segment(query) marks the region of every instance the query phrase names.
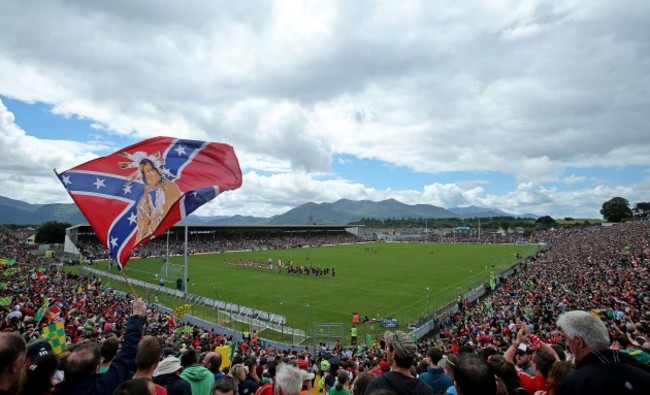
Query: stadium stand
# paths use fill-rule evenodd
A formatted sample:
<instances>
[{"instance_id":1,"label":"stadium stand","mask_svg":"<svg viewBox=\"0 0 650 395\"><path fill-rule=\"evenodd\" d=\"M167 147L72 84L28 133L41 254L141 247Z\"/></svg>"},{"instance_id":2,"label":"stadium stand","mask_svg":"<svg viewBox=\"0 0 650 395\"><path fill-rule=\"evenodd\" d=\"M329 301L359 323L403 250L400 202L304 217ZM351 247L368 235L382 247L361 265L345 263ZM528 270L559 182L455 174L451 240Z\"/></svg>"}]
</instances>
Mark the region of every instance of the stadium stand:
<instances>
[{"instance_id":1,"label":"stadium stand","mask_svg":"<svg viewBox=\"0 0 650 395\"><path fill-rule=\"evenodd\" d=\"M649 393L650 361L650 295L648 291L650 262L650 222L634 222L614 226L540 232L534 238L547 243L547 248L524 262L494 290L475 300L460 303L455 310L440 316L433 331L417 342L410 373L414 378L431 369L434 373L452 375L455 368L462 378L474 369L485 372L484 360L488 362L501 393L581 393L581 381L598 360L598 355L605 355L609 370L599 370L599 375L611 375L611 383L624 383L629 393ZM130 296L108 289L92 276L69 274L54 260L34 255L21 241L5 230L0 230L0 315L0 331L19 333L27 342L30 367L27 371L28 380L41 380L49 392L62 380L65 386L64 368L71 347L85 340L100 343L115 336L119 338L126 333L133 302ZM349 370L352 386L361 372L382 375L394 361L391 353L387 358L384 338L371 346L337 347L299 350L244 340L236 333L225 333L198 321L188 326L174 321L169 310L148 308L142 334L159 337L164 347L163 354L181 357L190 350L204 354L210 351L226 352L229 366L247 366L247 378L261 385L272 381L277 365L290 364L316 374L313 385L319 387L319 378ZM576 310L586 311L606 331L607 353L590 344L588 334L557 326L562 313ZM262 240L252 241L281 248L308 240ZM235 249L251 243L230 239L216 243L224 249ZM399 353L405 350L400 337L391 336L391 352ZM429 348L437 348L445 356L439 361L425 360ZM52 346L30 349L44 335ZM473 358L461 357L463 353L480 354L481 367ZM159 254L161 246L154 244L144 254ZM46 369L52 362L51 354L57 355L58 367ZM88 243L79 249L102 253ZM4 361L0 371L8 369L8 362ZM0 343L0 354L8 346ZM23 393L22 389L15 387L13 393Z\"/></svg>"}]
</instances>

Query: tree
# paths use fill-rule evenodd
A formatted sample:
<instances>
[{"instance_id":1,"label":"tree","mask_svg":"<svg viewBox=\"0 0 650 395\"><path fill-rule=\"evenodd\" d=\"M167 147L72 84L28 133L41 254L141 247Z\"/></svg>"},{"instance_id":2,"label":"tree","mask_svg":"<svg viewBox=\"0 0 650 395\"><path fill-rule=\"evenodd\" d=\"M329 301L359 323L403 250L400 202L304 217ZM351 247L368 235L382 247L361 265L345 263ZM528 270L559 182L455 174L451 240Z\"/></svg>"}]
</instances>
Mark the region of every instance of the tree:
<instances>
[{"instance_id":1,"label":"tree","mask_svg":"<svg viewBox=\"0 0 650 395\"><path fill-rule=\"evenodd\" d=\"M633 211L635 217L642 219L649 219L650 217L650 202L637 202L639 203L635 203L635 205L632 211Z\"/></svg>"},{"instance_id":2,"label":"tree","mask_svg":"<svg viewBox=\"0 0 650 395\"><path fill-rule=\"evenodd\" d=\"M542 216L535 220L535 223L542 225L546 228L549 228L554 226L557 224L555 220L551 217L547 215L548 216Z\"/></svg>"},{"instance_id":3,"label":"tree","mask_svg":"<svg viewBox=\"0 0 650 395\"><path fill-rule=\"evenodd\" d=\"M600 213L602 214L604 219L611 222L620 222L625 219L632 217L632 211L629 207L629 203L628 200L621 197L615 197L603 203Z\"/></svg>"},{"instance_id":4,"label":"tree","mask_svg":"<svg viewBox=\"0 0 650 395\"><path fill-rule=\"evenodd\" d=\"M35 243L63 243L65 239L65 230L72 225L69 223L63 223L56 221L48 221L39 226L36 232L35 239Z\"/></svg>"}]
</instances>

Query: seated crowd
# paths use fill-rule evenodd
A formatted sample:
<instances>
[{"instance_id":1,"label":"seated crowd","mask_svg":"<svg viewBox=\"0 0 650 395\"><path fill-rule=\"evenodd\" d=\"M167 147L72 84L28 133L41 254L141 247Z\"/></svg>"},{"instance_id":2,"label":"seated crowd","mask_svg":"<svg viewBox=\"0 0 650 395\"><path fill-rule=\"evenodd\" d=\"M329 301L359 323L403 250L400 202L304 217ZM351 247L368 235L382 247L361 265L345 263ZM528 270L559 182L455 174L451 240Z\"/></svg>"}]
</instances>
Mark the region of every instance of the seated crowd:
<instances>
[{"instance_id":1,"label":"seated crowd","mask_svg":"<svg viewBox=\"0 0 650 395\"><path fill-rule=\"evenodd\" d=\"M205 328L177 326L172 317L147 307L143 300L120 296L94 279L65 272L59 265L33 254L11 234L0 230L0 255L2 259L0 295L0 394L270 394L293 395L310 391L334 394L605 394L650 394L650 293L650 222L638 222L614 226L539 233L536 237L549 245L516 269L516 273L476 303L461 303L455 312L437 318L437 330L417 342L403 331L387 332L372 345L321 347L296 351L266 347L256 338L235 339ZM48 335L52 342L43 341L43 334L57 323L62 323L61 334ZM229 347L232 351L227 363L216 348Z\"/></svg>"},{"instance_id":2,"label":"seated crowd","mask_svg":"<svg viewBox=\"0 0 650 395\"><path fill-rule=\"evenodd\" d=\"M257 233L233 233L223 232L218 235L214 233L202 233L190 236L188 242L188 254L198 254L245 250L265 250L269 249L276 250L298 248L305 246L317 246L359 242L359 237L347 232L334 232L325 234L319 233L305 233L299 236L277 236L262 237ZM162 236L133 250L132 257L165 257L167 253L171 256L184 254L184 238L172 238L168 241L166 237ZM108 253L97 237L93 235L80 235L77 244L81 254L85 258L93 257L93 259L108 259Z\"/></svg>"}]
</instances>

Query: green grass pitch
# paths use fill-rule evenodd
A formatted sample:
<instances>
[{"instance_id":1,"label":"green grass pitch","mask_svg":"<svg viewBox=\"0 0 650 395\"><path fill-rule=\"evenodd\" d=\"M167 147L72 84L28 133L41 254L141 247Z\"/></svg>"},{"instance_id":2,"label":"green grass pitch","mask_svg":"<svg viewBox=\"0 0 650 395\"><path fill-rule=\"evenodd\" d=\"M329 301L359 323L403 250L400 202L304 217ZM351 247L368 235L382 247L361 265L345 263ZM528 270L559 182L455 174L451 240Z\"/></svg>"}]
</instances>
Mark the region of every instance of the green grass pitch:
<instances>
[{"instance_id":1,"label":"green grass pitch","mask_svg":"<svg viewBox=\"0 0 650 395\"><path fill-rule=\"evenodd\" d=\"M497 275L513 264L516 252L525 257L536 251L537 245L489 245L398 243L372 243L351 245L204 255L192 255L188 259L189 292L287 316L287 326L302 329L314 322L323 323L342 322L349 326L353 312L372 318L392 317L398 319L401 328L454 299L458 288L464 292L471 286L487 282L493 264ZM336 278L317 278L235 266L223 262L227 260L261 260L265 262L270 258L276 263L279 257L284 264L291 259L295 265L300 264L336 268ZM162 263L160 258L129 261L125 272L128 276L157 284L156 274L160 272ZM184 257L171 257L172 262L182 264Z\"/></svg>"}]
</instances>

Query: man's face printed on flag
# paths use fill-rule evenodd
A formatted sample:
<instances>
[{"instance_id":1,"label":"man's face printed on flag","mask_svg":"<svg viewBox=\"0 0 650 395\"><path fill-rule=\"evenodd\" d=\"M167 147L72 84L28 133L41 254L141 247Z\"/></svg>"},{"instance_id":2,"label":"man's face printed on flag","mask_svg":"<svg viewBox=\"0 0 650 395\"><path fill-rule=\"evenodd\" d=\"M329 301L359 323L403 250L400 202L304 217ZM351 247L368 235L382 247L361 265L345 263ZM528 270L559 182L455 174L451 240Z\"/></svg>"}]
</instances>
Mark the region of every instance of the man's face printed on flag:
<instances>
[{"instance_id":1,"label":"man's face printed on flag","mask_svg":"<svg viewBox=\"0 0 650 395\"><path fill-rule=\"evenodd\" d=\"M161 175L159 171L149 159L145 159L141 161L141 170L143 181L148 187L153 187L161 181Z\"/></svg>"}]
</instances>

